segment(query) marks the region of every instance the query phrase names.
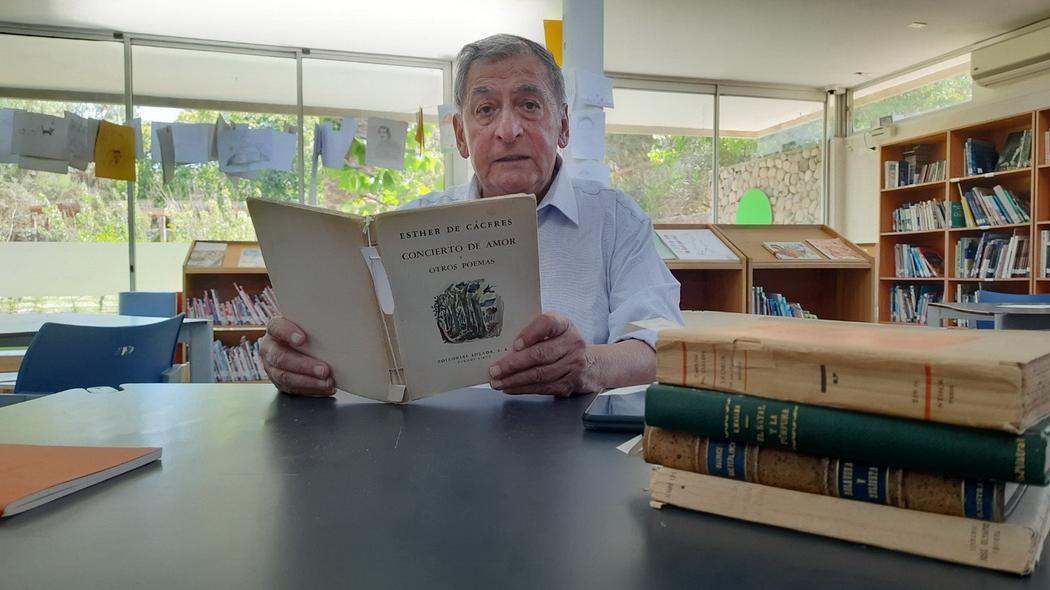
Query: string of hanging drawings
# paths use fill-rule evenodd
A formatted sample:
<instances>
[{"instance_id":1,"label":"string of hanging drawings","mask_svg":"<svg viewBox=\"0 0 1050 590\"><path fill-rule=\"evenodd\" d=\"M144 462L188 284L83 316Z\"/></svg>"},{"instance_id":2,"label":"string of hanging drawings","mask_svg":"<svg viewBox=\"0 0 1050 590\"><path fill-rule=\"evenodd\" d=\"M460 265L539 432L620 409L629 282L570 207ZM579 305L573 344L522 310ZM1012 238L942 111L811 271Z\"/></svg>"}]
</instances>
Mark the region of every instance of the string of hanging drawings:
<instances>
[{"instance_id":1,"label":"string of hanging drawings","mask_svg":"<svg viewBox=\"0 0 1050 590\"><path fill-rule=\"evenodd\" d=\"M65 174L70 167L85 171L89 163L95 162L95 177L135 181L135 161L144 157L141 119L133 119L127 126L82 116L66 111L64 117L0 108L0 162L17 164L19 168ZM215 123L151 122L149 159L161 164L164 182L172 180L177 165L217 162L220 170L232 178L254 179L264 170L291 171L298 143L294 129L282 131L266 127L254 128L244 124L229 124L220 114ZM368 126L365 165L399 170L403 169L408 122L370 116ZM344 118L339 125L327 121L316 126L313 151L315 175L318 157L328 168L346 168L346 159L357 130L356 118ZM415 137L421 146L424 141L421 109ZM451 140L451 125L447 139Z\"/></svg>"}]
</instances>

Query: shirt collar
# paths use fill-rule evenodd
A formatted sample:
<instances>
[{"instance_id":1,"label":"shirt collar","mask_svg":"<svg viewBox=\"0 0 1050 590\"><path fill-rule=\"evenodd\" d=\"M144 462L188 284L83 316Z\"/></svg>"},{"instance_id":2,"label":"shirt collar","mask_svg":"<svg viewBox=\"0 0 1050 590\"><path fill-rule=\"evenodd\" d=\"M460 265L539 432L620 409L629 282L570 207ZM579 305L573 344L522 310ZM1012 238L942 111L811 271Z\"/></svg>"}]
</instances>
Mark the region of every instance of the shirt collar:
<instances>
[{"instance_id":1,"label":"shirt collar","mask_svg":"<svg viewBox=\"0 0 1050 590\"><path fill-rule=\"evenodd\" d=\"M545 198L537 207L538 212L549 206L557 209L575 225L579 225L579 216L578 205L571 179L564 163L559 155L556 165L555 176ZM473 176L468 189L467 199L472 200L480 198L480 186L476 175Z\"/></svg>"}]
</instances>

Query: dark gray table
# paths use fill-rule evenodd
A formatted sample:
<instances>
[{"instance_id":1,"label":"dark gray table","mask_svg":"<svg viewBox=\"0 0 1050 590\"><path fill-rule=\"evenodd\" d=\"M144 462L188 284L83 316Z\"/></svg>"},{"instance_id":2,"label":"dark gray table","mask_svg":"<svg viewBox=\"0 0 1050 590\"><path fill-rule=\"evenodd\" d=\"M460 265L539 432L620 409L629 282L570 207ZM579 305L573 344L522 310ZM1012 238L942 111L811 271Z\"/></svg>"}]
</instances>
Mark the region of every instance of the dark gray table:
<instances>
[{"instance_id":1,"label":"dark gray table","mask_svg":"<svg viewBox=\"0 0 1050 590\"><path fill-rule=\"evenodd\" d=\"M992 321L995 329L1050 330L1050 304L1042 303L967 303L937 302L930 303L927 309L927 325L942 327L944 319L958 319L976 321Z\"/></svg>"},{"instance_id":2,"label":"dark gray table","mask_svg":"<svg viewBox=\"0 0 1050 590\"><path fill-rule=\"evenodd\" d=\"M253 588L817 588L1050 588L1050 562L1027 579L671 508L658 511L647 506L647 465L614 449L626 436L582 431L580 417L591 396L560 401L536 396L510 397L484 389L459 390L401 407L351 399L308 399L285 396L264 385L148 385L106 395L74 391L0 409L0 442L163 446L163 461L0 522L0 588L26 590L38 588Z\"/></svg>"}]
</instances>

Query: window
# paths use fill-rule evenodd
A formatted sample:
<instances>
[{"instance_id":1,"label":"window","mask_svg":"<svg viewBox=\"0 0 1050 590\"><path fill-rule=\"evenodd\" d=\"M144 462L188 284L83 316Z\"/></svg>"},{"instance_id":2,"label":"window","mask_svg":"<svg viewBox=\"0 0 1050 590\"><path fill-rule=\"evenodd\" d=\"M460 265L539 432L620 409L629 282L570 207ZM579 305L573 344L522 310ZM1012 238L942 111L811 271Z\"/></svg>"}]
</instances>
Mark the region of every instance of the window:
<instances>
[{"instance_id":1,"label":"window","mask_svg":"<svg viewBox=\"0 0 1050 590\"><path fill-rule=\"evenodd\" d=\"M55 311L116 312L116 293L128 288L127 198L125 182L95 178L92 163L83 171L71 169L65 175L21 169L14 164L0 164L0 267L5 271L0 286L0 312ZM0 106L63 117L66 110L83 116L123 121L123 49L120 43L0 35L0 51L8 57L0 75L0 87L7 89L0 99ZM63 100L44 100L61 95L71 97Z\"/></svg>"},{"instance_id":2,"label":"window","mask_svg":"<svg viewBox=\"0 0 1050 590\"><path fill-rule=\"evenodd\" d=\"M821 223L823 216L822 200L823 166L822 139L824 135L824 102L735 96L721 96L719 113L719 222L733 224L741 197L748 189L759 189L766 194L772 207L774 223Z\"/></svg>"},{"instance_id":3,"label":"window","mask_svg":"<svg viewBox=\"0 0 1050 590\"><path fill-rule=\"evenodd\" d=\"M961 56L876 84L853 91L852 128L856 132L878 126L880 117L892 115L896 121L968 102L972 99L972 80L970 76L970 54Z\"/></svg>"},{"instance_id":4,"label":"window","mask_svg":"<svg viewBox=\"0 0 1050 590\"><path fill-rule=\"evenodd\" d=\"M714 99L711 95L665 92L616 88L614 92L615 108L607 111L606 160L610 170L612 185L630 194L655 222L698 223L711 221L713 158Z\"/></svg>"},{"instance_id":5,"label":"window","mask_svg":"<svg viewBox=\"0 0 1050 590\"><path fill-rule=\"evenodd\" d=\"M313 131L317 123L328 121L339 122L344 117L356 117L358 128L345 168L339 169L317 165L317 205L359 214L371 214L395 208L423 194L444 188L444 165L438 132L438 107L443 101L443 73L439 69L384 65L319 59L303 59L303 91L304 109L311 115L305 118L306 145L313 146ZM403 171L365 165L367 122L369 116L405 121L408 127ZM424 115L423 144L421 151L416 135L417 112L421 107ZM312 183L312 173L307 173L307 184Z\"/></svg>"}]
</instances>

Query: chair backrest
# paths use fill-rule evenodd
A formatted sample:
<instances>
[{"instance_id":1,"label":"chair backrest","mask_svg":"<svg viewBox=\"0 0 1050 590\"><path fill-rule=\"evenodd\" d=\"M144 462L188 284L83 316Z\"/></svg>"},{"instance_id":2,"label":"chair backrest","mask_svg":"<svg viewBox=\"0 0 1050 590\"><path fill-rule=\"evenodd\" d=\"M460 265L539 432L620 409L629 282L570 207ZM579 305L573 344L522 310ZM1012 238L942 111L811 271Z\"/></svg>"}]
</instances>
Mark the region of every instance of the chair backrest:
<instances>
[{"instance_id":1,"label":"chair backrest","mask_svg":"<svg viewBox=\"0 0 1050 590\"><path fill-rule=\"evenodd\" d=\"M1020 294L989 291L984 289L977 291L977 302L982 303L1050 303L1050 293L1038 294Z\"/></svg>"},{"instance_id":2,"label":"chair backrest","mask_svg":"<svg viewBox=\"0 0 1050 590\"><path fill-rule=\"evenodd\" d=\"M39 394L52 393L69 389L102 386L117 387L123 383L160 383L162 373L171 366L178 335L183 319L181 314L173 318L146 325L123 327L102 327L44 323L30 344L20 367L14 392Z\"/></svg>"},{"instance_id":3,"label":"chair backrest","mask_svg":"<svg viewBox=\"0 0 1050 590\"><path fill-rule=\"evenodd\" d=\"M177 300L178 294L174 292L137 292L120 292L118 296L118 314L123 315L172 318L177 314Z\"/></svg>"}]
</instances>

